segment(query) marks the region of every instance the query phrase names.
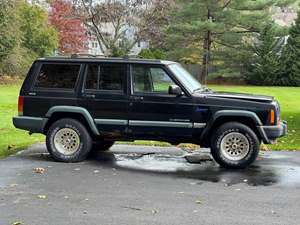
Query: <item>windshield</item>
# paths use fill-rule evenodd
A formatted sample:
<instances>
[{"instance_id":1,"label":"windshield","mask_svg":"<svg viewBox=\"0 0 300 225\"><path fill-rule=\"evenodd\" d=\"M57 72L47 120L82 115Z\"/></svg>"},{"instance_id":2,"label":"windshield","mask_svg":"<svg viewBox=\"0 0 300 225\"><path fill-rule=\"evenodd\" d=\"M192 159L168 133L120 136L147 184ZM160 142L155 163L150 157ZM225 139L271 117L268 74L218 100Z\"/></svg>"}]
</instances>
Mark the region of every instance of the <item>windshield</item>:
<instances>
[{"instance_id":1,"label":"windshield","mask_svg":"<svg viewBox=\"0 0 300 225\"><path fill-rule=\"evenodd\" d=\"M200 83L187 71L179 64L172 64L170 65L169 66L170 70L172 71L177 78L184 86L187 89L191 92L195 92L197 90L202 89L202 87Z\"/></svg>"}]
</instances>

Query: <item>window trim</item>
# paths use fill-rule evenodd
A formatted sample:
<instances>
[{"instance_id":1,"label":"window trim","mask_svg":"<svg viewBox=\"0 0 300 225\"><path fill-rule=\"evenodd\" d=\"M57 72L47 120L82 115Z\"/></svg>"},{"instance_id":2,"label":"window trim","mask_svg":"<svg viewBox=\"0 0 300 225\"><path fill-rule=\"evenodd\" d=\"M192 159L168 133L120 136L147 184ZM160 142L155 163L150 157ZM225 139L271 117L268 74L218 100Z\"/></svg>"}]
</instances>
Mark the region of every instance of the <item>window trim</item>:
<instances>
[{"instance_id":1,"label":"window trim","mask_svg":"<svg viewBox=\"0 0 300 225\"><path fill-rule=\"evenodd\" d=\"M70 93L75 93L75 91L77 88L80 77L83 69L83 65L82 63L64 62L40 62L37 69L35 75L34 73L34 77L31 88L29 89L32 91L36 91L53 92L51 91ZM75 65L79 66L79 68L76 80L73 88L60 88L42 87L36 87L37 82L39 74L43 65L46 65L44 64L57 65Z\"/></svg>"},{"instance_id":2,"label":"window trim","mask_svg":"<svg viewBox=\"0 0 300 225\"><path fill-rule=\"evenodd\" d=\"M126 80L127 72L127 64L125 63L115 63L97 62L93 62L89 63L86 63L85 66L84 76L82 88L82 93L86 93L105 94L111 94L126 95L127 83L127 78ZM97 65L98 67L97 85L98 89L99 87L101 72L101 65L120 65L124 67L123 86L121 90L113 90L95 89L87 89L86 86L86 82L88 73L88 69L90 65Z\"/></svg>"},{"instance_id":3,"label":"window trim","mask_svg":"<svg viewBox=\"0 0 300 225\"><path fill-rule=\"evenodd\" d=\"M139 91L141 92L135 92L134 89L134 83L133 70L133 66L141 66L153 68L159 68L163 70L169 77L173 82L174 84L179 86L181 89L182 87L179 83L174 77L165 67L160 65L140 64L130 64L130 85L131 89L130 94L133 96L147 96L151 97L155 96L160 97L177 97L167 93L161 92L145 92ZM185 89L182 89L186 97Z\"/></svg>"}]
</instances>

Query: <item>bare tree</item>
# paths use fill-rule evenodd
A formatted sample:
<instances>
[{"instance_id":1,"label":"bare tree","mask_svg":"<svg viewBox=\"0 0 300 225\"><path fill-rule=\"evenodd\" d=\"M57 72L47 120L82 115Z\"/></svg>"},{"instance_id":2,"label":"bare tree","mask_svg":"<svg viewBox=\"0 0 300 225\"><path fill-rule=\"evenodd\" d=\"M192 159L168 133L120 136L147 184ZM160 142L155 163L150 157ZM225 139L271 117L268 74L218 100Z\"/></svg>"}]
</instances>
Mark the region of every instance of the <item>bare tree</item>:
<instances>
[{"instance_id":1,"label":"bare tree","mask_svg":"<svg viewBox=\"0 0 300 225\"><path fill-rule=\"evenodd\" d=\"M159 37L160 33L160 25L164 23L167 18L169 8L173 0L73 0L74 6L76 9L77 16L80 16L93 36L95 36L103 53L107 56L120 56L129 54L130 52L137 43L143 41L147 41L156 37Z\"/></svg>"}]
</instances>

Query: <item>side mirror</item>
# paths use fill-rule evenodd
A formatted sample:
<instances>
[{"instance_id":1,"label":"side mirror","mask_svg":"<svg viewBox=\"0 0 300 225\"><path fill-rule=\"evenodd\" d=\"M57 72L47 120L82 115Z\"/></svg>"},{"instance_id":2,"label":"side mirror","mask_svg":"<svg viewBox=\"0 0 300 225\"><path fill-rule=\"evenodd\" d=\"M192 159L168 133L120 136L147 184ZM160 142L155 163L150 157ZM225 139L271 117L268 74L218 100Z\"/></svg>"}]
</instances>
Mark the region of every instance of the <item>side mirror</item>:
<instances>
[{"instance_id":1,"label":"side mirror","mask_svg":"<svg viewBox=\"0 0 300 225\"><path fill-rule=\"evenodd\" d=\"M170 95L182 96L184 94L182 90L179 86L175 85L170 85L169 87L169 91L168 91Z\"/></svg>"}]
</instances>

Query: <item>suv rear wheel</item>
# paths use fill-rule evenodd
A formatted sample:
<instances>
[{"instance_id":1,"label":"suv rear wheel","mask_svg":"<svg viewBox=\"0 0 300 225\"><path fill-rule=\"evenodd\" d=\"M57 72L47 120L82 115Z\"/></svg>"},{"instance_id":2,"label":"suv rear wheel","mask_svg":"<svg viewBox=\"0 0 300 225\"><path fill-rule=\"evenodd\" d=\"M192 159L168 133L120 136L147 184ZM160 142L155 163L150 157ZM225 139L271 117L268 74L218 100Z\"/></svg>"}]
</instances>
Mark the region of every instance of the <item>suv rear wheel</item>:
<instances>
[{"instance_id":1,"label":"suv rear wheel","mask_svg":"<svg viewBox=\"0 0 300 225\"><path fill-rule=\"evenodd\" d=\"M92 150L95 151L107 151L113 146L114 142L115 141L96 141L93 143Z\"/></svg>"},{"instance_id":2,"label":"suv rear wheel","mask_svg":"<svg viewBox=\"0 0 300 225\"><path fill-rule=\"evenodd\" d=\"M259 151L260 143L256 135L251 128L243 124L236 122L230 122L224 124L218 128L216 132L213 136L211 142L211 151L212 155L217 163L226 168L232 168L237 169L244 168L254 162L258 155Z\"/></svg>"},{"instance_id":3,"label":"suv rear wheel","mask_svg":"<svg viewBox=\"0 0 300 225\"><path fill-rule=\"evenodd\" d=\"M61 119L52 124L47 133L46 142L47 148L49 152L55 160L63 162L79 162L85 160L92 147L92 141L89 133L87 129L78 121L74 119Z\"/></svg>"}]
</instances>

